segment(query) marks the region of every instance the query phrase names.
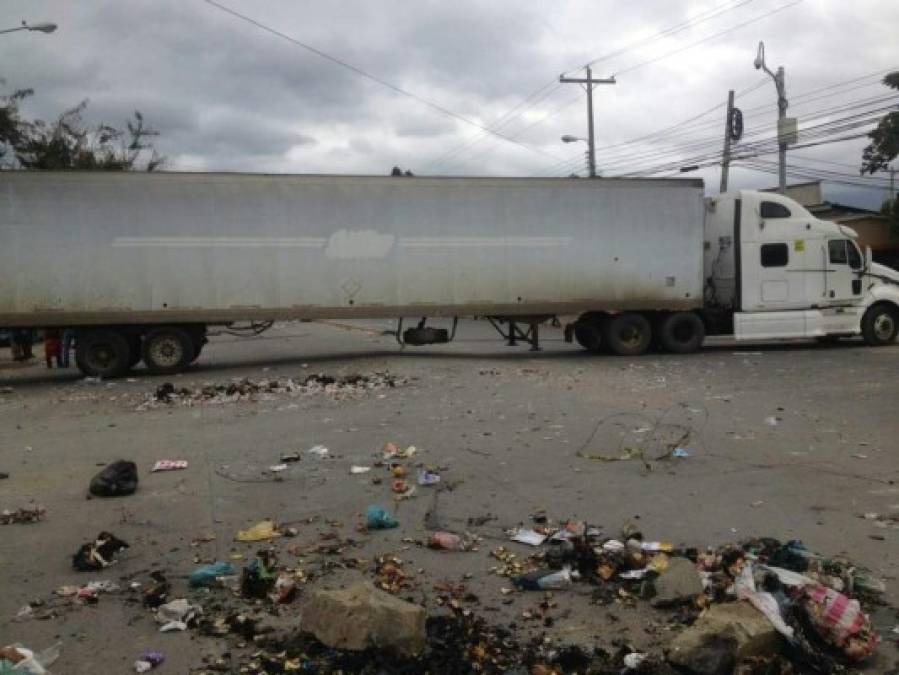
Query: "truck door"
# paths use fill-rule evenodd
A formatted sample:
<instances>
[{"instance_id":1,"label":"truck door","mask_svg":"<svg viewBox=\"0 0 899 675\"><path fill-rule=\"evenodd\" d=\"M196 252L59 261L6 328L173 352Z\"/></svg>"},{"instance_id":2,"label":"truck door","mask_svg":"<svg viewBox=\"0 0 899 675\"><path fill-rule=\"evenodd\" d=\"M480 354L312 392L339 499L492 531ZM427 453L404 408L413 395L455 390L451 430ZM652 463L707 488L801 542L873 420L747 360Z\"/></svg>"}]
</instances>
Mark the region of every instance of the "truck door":
<instances>
[{"instance_id":1,"label":"truck door","mask_svg":"<svg viewBox=\"0 0 899 675\"><path fill-rule=\"evenodd\" d=\"M862 270L863 266L862 256L855 242L847 238L831 238L826 241L826 266L824 275L825 289L825 303L829 305L841 305L852 304L862 296L862 282L859 274Z\"/></svg>"},{"instance_id":2,"label":"truck door","mask_svg":"<svg viewBox=\"0 0 899 675\"><path fill-rule=\"evenodd\" d=\"M798 309L807 307L805 283L803 272L805 260L804 240L795 240L799 222L806 222L794 216L786 206L780 203L763 199L757 207L750 202L743 210L742 231L741 279L742 283L742 310L747 312Z\"/></svg>"}]
</instances>

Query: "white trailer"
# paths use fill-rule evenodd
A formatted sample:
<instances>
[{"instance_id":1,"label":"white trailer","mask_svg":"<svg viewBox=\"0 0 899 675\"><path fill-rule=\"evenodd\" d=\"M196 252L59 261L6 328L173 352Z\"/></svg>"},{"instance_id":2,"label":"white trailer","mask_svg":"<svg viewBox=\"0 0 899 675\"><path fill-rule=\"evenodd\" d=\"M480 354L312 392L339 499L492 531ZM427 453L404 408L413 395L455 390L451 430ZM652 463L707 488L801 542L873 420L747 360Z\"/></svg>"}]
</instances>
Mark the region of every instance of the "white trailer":
<instances>
[{"instance_id":1,"label":"white trailer","mask_svg":"<svg viewBox=\"0 0 899 675\"><path fill-rule=\"evenodd\" d=\"M865 312L875 305L884 308L876 317L880 337L894 337L899 300L889 282L891 272L850 265L861 256L850 232L815 219L795 203L780 196L743 193L704 203L701 180L442 178L156 173L73 173L0 172L0 326L76 329L76 362L86 374L118 376L141 360L154 372L178 372L199 355L208 326L244 323L261 326L278 319L481 316L490 320L511 343L520 338L537 348L539 324L560 315L578 315L565 334L587 348L631 355L645 351L653 341L673 352L698 349L707 331L735 331L738 338L854 334L863 329ZM810 271L804 252L833 239L844 241L845 268ZM445 342L453 335L427 326L424 321L396 336L411 344ZM768 237L788 247L787 264L774 269L766 263ZM844 292L844 281L868 276L863 294ZM780 204L791 217L765 216L766 204Z\"/></svg>"}]
</instances>

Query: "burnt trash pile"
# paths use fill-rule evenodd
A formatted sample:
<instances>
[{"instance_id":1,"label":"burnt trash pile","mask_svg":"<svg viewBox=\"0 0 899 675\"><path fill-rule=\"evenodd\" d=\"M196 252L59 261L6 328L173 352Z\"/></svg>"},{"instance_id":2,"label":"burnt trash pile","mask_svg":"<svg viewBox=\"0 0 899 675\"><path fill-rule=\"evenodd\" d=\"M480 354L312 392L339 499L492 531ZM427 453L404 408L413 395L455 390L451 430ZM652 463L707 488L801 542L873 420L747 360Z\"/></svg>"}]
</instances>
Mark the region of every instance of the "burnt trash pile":
<instances>
[{"instance_id":1,"label":"burnt trash pile","mask_svg":"<svg viewBox=\"0 0 899 675\"><path fill-rule=\"evenodd\" d=\"M375 391L381 391L407 385L410 379L385 372L376 371L371 373L342 375L331 375L319 373L296 377L252 379L246 378L224 382L208 383L198 386L176 386L169 381L158 386L154 393L146 396L140 407L144 409L164 405L181 405L220 404L251 400L264 400L283 396L294 397L308 395L325 395L334 398L351 398Z\"/></svg>"}]
</instances>

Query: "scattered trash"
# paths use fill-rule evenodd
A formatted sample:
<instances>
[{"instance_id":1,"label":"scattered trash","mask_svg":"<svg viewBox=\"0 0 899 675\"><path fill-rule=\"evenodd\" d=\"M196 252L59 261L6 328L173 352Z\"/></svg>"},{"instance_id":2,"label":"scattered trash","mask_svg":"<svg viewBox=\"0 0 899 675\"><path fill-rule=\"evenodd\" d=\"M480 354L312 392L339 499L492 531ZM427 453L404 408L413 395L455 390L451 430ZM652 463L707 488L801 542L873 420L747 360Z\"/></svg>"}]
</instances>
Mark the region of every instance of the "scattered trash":
<instances>
[{"instance_id":1,"label":"scattered trash","mask_svg":"<svg viewBox=\"0 0 899 675\"><path fill-rule=\"evenodd\" d=\"M21 673L28 675L43 675L48 673L48 669L59 657L62 643L58 643L37 654L19 643L14 643L0 649L0 671L3 675Z\"/></svg>"},{"instance_id":2,"label":"scattered trash","mask_svg":"<svg viewBox=\"0 0 899 675\"><path fill-rule=\"evenodd\" d=\"M145 607L155 609L167 601L170 589L170 585L163 572L157 570L150 574L152 582L143 589L143 598L142 602Z\"/></svg>"},{"instance_id":3,"label":"scattered trash","mask_svg":"<svg viewBox=\"0 0 899 675\"><path fill-rule=\"evenodd\" d=\"M849 659L856 662L864 660L872 654L877 645L878 639L869 619L861 610L858 600L851 599L832 589L820 585L804 588L804 597L801 606L809 622L820 638L833 647L839 650Z\"/></svg>"},{"instance_id":4,"label":"scattered trash","mask_svg":"<svg viewBox=\"0 0 899 675\"><path fill-rule=\"evenodd\" d=\"M95 541L83 544L73 556L72 561L73 568L78 571L94 571L105 568L114 563L116 554L129 547L127 543L119 539L112 534L104 531L99 534Z\"/></svg>"},{"instance_id":5,"label":"scattered trash","mask_svg":"<svg viewBox=\"0 0 899 675\"><path fill-rule=\"evenodd\" d=\"M574 578L577 576L577 572L573 572L570 568L566 567L561 570L541 570L532 572L512 578L513 584L520 590L562 590L571 586Z\"/></svg>"},{"instance_id":6,"label":"scattered trash","mask_svg":"<svg viewBox=\"0 0 899 675\"><path fill-rule=\"evenodd\" d=\"M322 445L316 445L306 451L307 453L315 456L321 459L326 458L329 454L329 449Z\"/></svg>"},{"instance_id":7,"label":"scattered trash","mask_svg":"<svg viewBox=\"0 0 899 675\"><path fill-rule=\"evenodd\" d=\"M385 509L379 506L368 506L366 513L366 517L365 524L366 528L375 530L380 529L387 529L396 528L399 524L397 520Z\"/></svg>"},{"instance_id":8,"label":"scattered trash","mask_svg":"<svg viewBox=\"0 0 899 675\"><path fill-rule=\"evenodd\" d=\"M257 552L256 558L242 570L240 586L242 595L249 598L265 598L274 587L277 576L274 554L269 551L262 550Z\"/></svg>"},{"instance_id":9,"label":"scattered trash","mask_svg":"<svg viewBox=\"0 0 899 675\"><path fill-rule=\"evenodd\" d=\"M412 489L406 480L398 479L394 480L391 487L393 492L399 494L406 494Z\"/></svg>"},{"instance_id":10,"label":"scattered trash","mask_svg":"<svg viewBox=\"0 0 899 675\"><path fill-rule=\"evenodd\" d=\"M208 587L216 585L221 577L231 577L236 575L237 571L230 562L217 562L201 567L189 575L189 585L192 587Z\"/></svg>"},{"instance_id":11,"label":"scattered trash","mask_svg":"<svg viewBox=\"0 0 899 675\"><path fill-rule=\"evenodd\" d=\"M366 466L354 465L350 467L350 474L355 475L363 474L367 473L371 471L371 466Z\"/></svg>"},{"instance_id":12,"label":"scattered trash","mask_svg":"<svg viewBox=\"0 0 899 675\"><path fill-rule=\"evenodd\" d=\"M8 510L4 509L0 514L0 524L4 525L15 524L29 524L36 523L42 520L46 514L46 509L42 506L32 506L30 507L24 507L14 510Z\"/></svg>"},{"instance_id":13,"label":"scattered trash","mask_svg":"<svg viewBox=\"0 0 899 675\"><path fill-rule=\"evenodd\" d=\"M301 461L301 456L299 452L292 452L290 453L285 453L280 456L280 463L295 463Z\"/></svg>"},{"instance_id":14,"label":"scattered trash","mask_svg":"<svg viewBox=\"0 0 899 675\"><path fill-rule=\"evenodd\" d=\"M202 614L202 608L197 605L192 605L187 599L177 599L158 606L155 616L156 622L162 624L159 632L167 632L175 630L184 631L189 625L193 625Z\"/></svg>"},{"instance_id":15,"label":"scattered trash","mask_svg":"<svg viewBox=\"0 0 899 675\"><path fill-rule=\"evenodd\" d=\"M391 467L391 473L394 478L405 478L408 474L408 470L403 466L398 464Z\"/></svg>"},{"instance_id":16,"label":"scattered trash","mask_svg":"<svg viewBox=\"0 0 899 675\"><path fill-rule=\"evenodd\" d=\"M765 419L765 424L773 427L778 426L782 418L775 416L770 416Z\"/></svg>"},{"instance_id":17,"label":"scattered trash","mask_svg":"<svg viewBox=\"0 0 899 675\"><path fill-rule=\"evenodd\" d=\"M134 671L138 673L144 673L149 671L163 663L165 659L163 653L156 651L144 651L133 664Z\"/></svg>"},{"instance_id":18,"label":"scattered trash","mask_svg":"<svg viewBox=\"0 0 899 675\"><path fill-rule=\"evenodd\" d=\"M398 459L407 459L412 457L417 453L418 449L414 446L410 445L404 449L400 449L397 445L391 442L385 444L383 451L383 460L388 461Z\"/></svg>"},{"instance_id":19,"label":"scattered trash","mask_svg":"<svg viewBox=\"0 0 899 675\"><path fill-rule=\"evenodd\" d=\"M285 378L252 380L248 378L218 383L208 383L198 387L177 387L169 382L163 383L151 394L146 396L137 409L144 410L159 406L176 405L192 406L199 405L216 405L281 396L296 397L306 395L322 394L336 398L344 398L360 396L372 391L380 391L406 385L410 380L385 372L376 372L368 374L358 374L336 377L320 373L306 376L301 379Z\"/></svg>"},{"instance_id":20,"label":"scattered trash","mask_svg":"<svg viewBox=\"0 0 899 675\"><path fill-rule=\"evenodd\" d=\"M429 548L441 550L456 551L463 551L467 549L466 541L459 535L448 532L439 531L433 533L429 539L428 544Z\"/></svg>"},{"instance_id":21,"label":"scattered trash","mask_svg":"<svg viewBox=\"0 0 899 675\"><path fill-rule=\"evenodd\" d=\"M671 456L675 458L687 458L691 456L691 452L684 448L678 447L673 450Z\"/></svg>"},{"instance_id":22,"label":"scattered trash","mask_svg":"<svg viewBox=\"0 0 899 675\"><path fill-rule=\"evenodd\" d=\"M282 536L277 530L273 521L269 520L264 520L247 529L238 531L235 537L236 541L245 543L262 541Z\"/></svg>"},{"instance_id":23,"label":"scattered trash","mask_svg":"<svg viewBox=\"0 0 899 675\"><path fill-rule=\"evenodd\" d=\"M281 463L283 464L273 465L269 466L268 469L270 472L279 473L284 471L288 469L288 465L285 463Z\"/></svg>"},{"instance_id":24,"label":"scattered trash","mask_svg":"<svg viewBox=\"0 0 899 675\"><path fill-rule=\"evenodd\" d=\"M431 472L425 469L419 469L418 474L418 485L423 486L433 486L441 482L441 477L438 473Z\"/></svg>"},{"instance_id":25,"label":"scattered trash","mask_svg":"<svg viewBox=\"0 0 899 675\"><path fill-rule=\"evenodd\" d=\"M188 467L188 460L177 460L165 459L163 460L158 460L151 469L151 472L171 471L176 470L182 470Z\"/></svg>"},{"instance_id":26,"label":"scattered trash","mask_svg":"<svg viewBox=\"0 0 899 675\"><path fill-rule=\"evenodd\" d=\"M624 656L623 663L625 667L630 670L639 668L642 663L646 660L648 655L644 653L633 652Z\"/></svg>"},{"instance_id":27,"label":"scattered trash","mask_svg":"<svg viewBox=\"0 0 899 675\"><path fill-rule=\"evenodd\" d=\"M289 575L285 574L279 574L274 585L274 593L269 597L277 604L285 604L293 600L297 592L297 584L296 579Z\"/></svg>"},{"instance_id":28,"label":"scattered trash","mask_svg":"<svg viewBox=\"0 0 899 675\"><path fill-rule=\"evenodd\" d=\"M119 460L108 465L91 480L89 490L91 494L103 497L114 497L131 495L136 491L138 483L137 467L133 461Z\"/></svg>"},{"instance_id":29,"label":"scattered trash","mask_svg":"<svg viewBox=\"0 0 899 675\"><path fill-rule=\"evenodd\" d=\"M533 546L540 546L546 540L547 536L532 529L519 529L512 532L511 540L520 543L527 544Z\"/></svg>"}]
</instances>

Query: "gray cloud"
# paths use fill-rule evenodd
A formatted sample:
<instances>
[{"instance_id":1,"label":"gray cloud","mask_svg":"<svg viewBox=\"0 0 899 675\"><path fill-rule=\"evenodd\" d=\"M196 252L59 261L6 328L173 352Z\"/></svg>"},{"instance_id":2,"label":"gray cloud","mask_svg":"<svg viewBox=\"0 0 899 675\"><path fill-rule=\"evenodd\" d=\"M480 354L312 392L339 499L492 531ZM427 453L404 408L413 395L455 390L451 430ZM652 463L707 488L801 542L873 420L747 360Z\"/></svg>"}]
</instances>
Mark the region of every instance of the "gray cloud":
<instances>
[{"instance_id":1,"label":"gray cloud","mask_svg":"<svg viewBox=\"0 0 899 675\"><path fill-rule=\"evenodd\" d=\"M87 4L56 0L10 0L0 10L0 21L12 27L22 19L54 21L61 27L53 35L18 33L0 36L0 68L10 87L33 86L37 95L27 103L27 113L48 118L88 97L90 120L120 123L138 108L161 134L157 145L173 169L227 169L251 171L385 172L394 165L441 173L559 175L582 168L582 146L561 145L559 135L585 133L584 99L575 86L550 87L546 96L502 128L529 148L491 137L218 10L201 0L96 0ZM721 0L648 0L638 3L541 2L537 0L400 0L317 2L222 0L231 7L479 123L489 123L560 73L726 3ZM759 38L765 40L772 65L785 64L790 96L899 65L894 29L899 22L899 4L876 0L807 0L796 7L622 75L616 86L598 89L596 114L599 162L610 174L688 156L684 144L712 143L720 133L720 111L674 133L626 148L606 147L663 129L724 101L728 89L744 90L761 80L751 64ZM607 75L672 52L784 4L788 0L756 0L685 31L596 64L596 75ZM801 123L821 110L888 93L871 78L852 91L828 90L821 99L791 106ZM774 128L774 86L769 82L740 99L749 132ZM864 140L803 151L815 159L857 164ZM770 185L774 176L735 169L736 186ZM850 197L873 206L883 197L879 192L849 188ZM717 185L717 169L700 171L712 189Z\"/></svg>"}]
</instances>

